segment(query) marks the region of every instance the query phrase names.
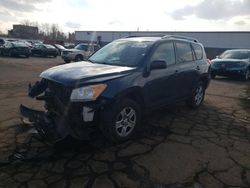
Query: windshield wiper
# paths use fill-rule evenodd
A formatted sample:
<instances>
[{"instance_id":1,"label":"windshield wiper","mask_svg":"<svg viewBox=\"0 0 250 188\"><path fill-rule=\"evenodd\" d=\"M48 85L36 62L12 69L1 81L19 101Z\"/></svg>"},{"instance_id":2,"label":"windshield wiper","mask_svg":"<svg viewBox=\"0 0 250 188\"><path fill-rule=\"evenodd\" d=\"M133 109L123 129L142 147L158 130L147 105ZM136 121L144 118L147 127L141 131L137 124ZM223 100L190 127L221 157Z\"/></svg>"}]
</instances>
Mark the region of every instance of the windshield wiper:
<instances>
[{"instance_id":1,"label":"windshield wiper","mask_svg":"<svg viewBox=\"0 0 250 188\"><path fill-rule=\"evenodd\" d=\"M105 64L110 65L110 63L105 62L93 61L89 59L88 60L88 61L94 64Z\"/></svg>"},{"instance_id":2,"label":"windshield wiper","mask_svg":"<svg viewBox=\"0 0 250 188\"><path fill-rule=\"evenodd\" d=\"M93 60L88 59L89 62L94 63L96 62L91 61Z\"/></svg>"}]
</instances>

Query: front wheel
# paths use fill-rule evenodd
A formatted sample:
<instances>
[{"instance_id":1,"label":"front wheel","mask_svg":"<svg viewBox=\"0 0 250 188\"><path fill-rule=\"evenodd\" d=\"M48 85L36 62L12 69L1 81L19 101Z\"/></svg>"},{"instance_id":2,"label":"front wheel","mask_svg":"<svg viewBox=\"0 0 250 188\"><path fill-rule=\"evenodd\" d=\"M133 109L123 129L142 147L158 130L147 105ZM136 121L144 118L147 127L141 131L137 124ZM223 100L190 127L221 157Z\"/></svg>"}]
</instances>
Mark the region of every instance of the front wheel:
<instances>
[{"instance_id":1,"label":"front wheel","mask_svg":"<svg viewBox=\"0 0 250 188\"><path fill-rule=\"evenodd\" d=\"M249 80L250 76L250 69L247 69L242 79L245 81Z\"/></svg>"},{"instance_id":2,"label":"front wheel","mask_svg":"<svg viewBox=\"0 0 250 188\"><path fill-rule=\"evenodd\" d=\"M139 126L141 119L141 111L140 107L134 100L128 99L124 99L117 103L116 103L110 108L103 110L101 117L101 130L106 138L112 141L117 142L125 141L132 137L133 136Z\"/></svg>"},{"instance_id":3,"label":"front wheel","mask_svg":"<svg viewBox=\"0 0 250 188\"><path fill-rule=\"evenodd\" d=\"M65 63L70 63L72 61L70 60L64 60Z\"/></svg>"},{"instance_id":4,"label":"front wheel","mask_svg":"<svg viewBox=\"0 0 250 188\"><path fill-rule=\"evenodd\" d=\"M82 55L77 55L75 58L75 60L76 62L83 61L83 59L84 59Z\"/></svg>"},{"instance_id":5,"label":"front wheel","mask_svg":"<svg viewBox=\"0 0 250 188\"><path fill-rule=\"evenodd\" d=\"M216 76L216 74L212 73L211 72L211 77L213 80Z\"/></svg>"},{"instance_id":6,"label":"front wheel","mask_svg":"<svg viewBox=\"0 0 250 188\"><path fill-rule=\"evenodd\" d=\"M205 91L205 87L203 82L199 82L196 87L190 99L189 98L186 102L189 107L194 109L199 107L202 103L204 99Z\"/></svg>"}]
</instances>

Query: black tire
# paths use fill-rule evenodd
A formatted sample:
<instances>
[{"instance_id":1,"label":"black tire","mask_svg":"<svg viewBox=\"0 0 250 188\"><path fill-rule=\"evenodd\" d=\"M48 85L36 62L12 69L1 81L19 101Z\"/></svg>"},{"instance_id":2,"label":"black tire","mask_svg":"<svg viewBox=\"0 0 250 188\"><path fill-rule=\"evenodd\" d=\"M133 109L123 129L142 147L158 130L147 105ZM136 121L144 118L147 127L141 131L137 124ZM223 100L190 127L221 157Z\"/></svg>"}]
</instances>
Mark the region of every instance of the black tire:
<instances>
[{"instance_id":1,"label":"black tire","mask_svg":"<svg viewBox=\"0 0 250 188\"><path fill-rule=\"evenodd\" d=\"M47 53L45 52L43 52L41 53L42 57L47 57Z\"/></svg>"},{"instance_id":2,"label":"black tire","mask_svg":"<svg viewBox=\"0 0 250 188\"><path fill-rule=\"evenodd\" d=\"M204 83L200 81L195 88L191 97L191 98L186 101L188 107L193 108L191 109L195 109L199 107L200 107L203 102L205 94L205 88Z\"/></svg>"},{"instance_id":3,"label":"black tire","mask_svg":"<svg viewBox=\"0 0 250 188\"><path fill-rule=\"evenodd\" d=\"M79 55L76 56L75 59L76 62L81 61L83 61L83 56L79 54Z\"/></svg>"},{"instance_id":4,"label":"black tire","mask_svg":"<svg viewBox=\"0 0 250 188\"><path fill-rule=\"evenodd\" d=\"M70 63L72 61L70 60L64 60L65 63Z\"/></svg>"},{"instance_id":5,"label":"black tire","mask_svg":"<svg viewBox=\"0 0 250 188\"><path fill-rule=\"evenodd\" d=\"M213 80L216 76L216 74L212 73L211 72L211 77Z\"/></svg>"},{"instance_id":6,"label":"black tire","mask_svg":"<svg viewBox=\"0 0 250 188\"><path fill-rule=\"evenodd\" d=\"M247 81L249 80L250 76L250 69L248 68L245 73L243 77L242 76L242 80Z\"/></svg>"},{"instance_id":7,"label":"black tire","mask_svg":"<svg viewBox=\"0 0 250 188\"><path fill-rule=\"evenodd\" d=\"M13 55L13 51L11 49L8 54L9 57L12 57Z\"/></svg>"},{"instance_id":8,"label":"black tire","mask_svg":"<svg viewBox=\"0 0 250 188\"><path fill-rule=\"evenodd\" d=\"M139 126L141 121L141 109L139 105L133 100L129 99L124 99L114 104L110 107L104 109L101 113L101 117L100 128L106 138L114 142L120 142L125 141L132 137L135 133Z\"/></svg>"}]
</instances>

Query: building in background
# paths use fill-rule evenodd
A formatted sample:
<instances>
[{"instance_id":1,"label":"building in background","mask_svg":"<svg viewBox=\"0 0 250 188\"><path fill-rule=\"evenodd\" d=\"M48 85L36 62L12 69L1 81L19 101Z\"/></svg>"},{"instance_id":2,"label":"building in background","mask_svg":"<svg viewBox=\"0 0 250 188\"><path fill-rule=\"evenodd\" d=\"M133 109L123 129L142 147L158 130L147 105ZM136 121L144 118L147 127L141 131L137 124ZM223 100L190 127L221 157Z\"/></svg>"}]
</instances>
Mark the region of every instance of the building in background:
<instances>
[{"instance_id":1,"label":"building in background","mask_svg":"<svg viewBox=\"0 0 250 188\"><path fill-rule=\"evenodd\" d=\"M38 27L29 26L23 25L13 25L13 29L8 31L8 37L16 38L29 39L38 39L39 36L38 31Z\"/></svg>"},{"instance_id":2,"label":"building in background","mask_svg":"<svg viewBox=\"0 0 250 188\"><path fill-rule=\"evenodd\" d=\"M138 31L75 31L75 40L77 43L84 42L90 43L91 42L98 43L102 46L116 39L123 38L129 36L154 36L175 35L179 35L196 38L200 42L204 45L206 50L208 58L213 58L220 53L227 49L240 48L245 48L250 49L250 32L170 32L172 31L166 32L154 32L146 31L148 32Z\"/></svg>"}]
</instances>

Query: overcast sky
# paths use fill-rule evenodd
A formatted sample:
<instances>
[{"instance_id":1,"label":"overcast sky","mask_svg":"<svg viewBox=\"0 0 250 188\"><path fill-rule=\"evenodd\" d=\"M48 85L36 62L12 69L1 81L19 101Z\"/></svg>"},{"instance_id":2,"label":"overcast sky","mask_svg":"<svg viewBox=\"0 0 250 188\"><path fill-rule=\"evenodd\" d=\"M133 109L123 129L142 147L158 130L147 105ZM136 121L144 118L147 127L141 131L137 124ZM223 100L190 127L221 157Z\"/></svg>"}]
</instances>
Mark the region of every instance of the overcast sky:
<instances>
[{"instance_id":1,"label":"overcast sky","mask_svg":"<svg viewBox=\"0 0 250 188\"><path fill-rule=\"evenodd\" d=\"M141 31L225 31L250 31L250 0L173 0L169 1L163 0L79 0L0 0L0 30L5 31L12 28L12 24L18 24L24 20L28 20L41 23L56 23L66 32L78 30L101 30L130 31L134 31L138 29Z\"/></svg>"}]
</instances>

